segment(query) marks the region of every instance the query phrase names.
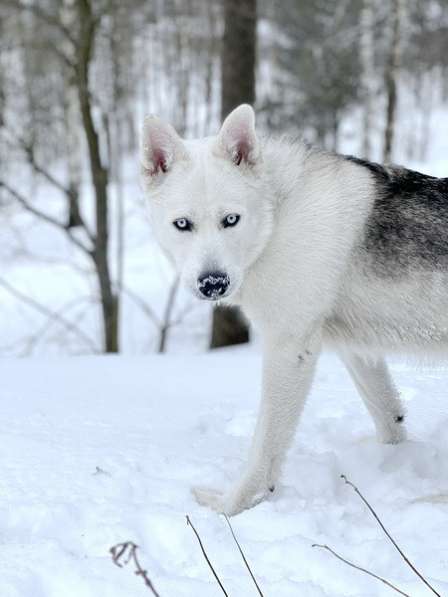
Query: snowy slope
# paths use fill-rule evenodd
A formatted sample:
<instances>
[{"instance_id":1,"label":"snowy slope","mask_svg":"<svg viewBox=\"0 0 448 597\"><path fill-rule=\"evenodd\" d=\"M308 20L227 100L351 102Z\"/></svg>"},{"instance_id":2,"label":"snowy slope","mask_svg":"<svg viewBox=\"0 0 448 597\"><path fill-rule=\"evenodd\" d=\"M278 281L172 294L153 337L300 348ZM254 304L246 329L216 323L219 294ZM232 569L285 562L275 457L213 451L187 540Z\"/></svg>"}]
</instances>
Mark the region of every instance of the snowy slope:
<instances>
[{"instance_id":1,"label":"snowy slope","mask_svg":"<svg viewBox=\"0 0 448 597\"><path fill-rule=\"evenodd\" d=\"M191 529L186 526L185 514L190 514L231 597L244 597L258 594L249 581L222 517L196 505L188 490L192 484L228 485L243 463L255 418L259 387L260 358L252 348L190 357L89 357L0 361L1 383L0 587L0 597L141 597L151 594L131 569L119 569L111 563L107 550L115 543L132 539L141 546L141 557L162 597L210 597L221 594L204 562ZM382 446L375 442L372 425L345 372L334 356L324 356L298 435L289 456L281 487L271 500L234 518L232 522L266 597L369 597L395 594L386 587L311 546L313 542L326 543L347 557L396 583L413 597L430 594L400 559L356 495L338 477L343 472L367 495L403 548L443 595L448 595L448 434L447 369L416 370L404 365L393 366L409 408L410 441L401 446Z\"/></svg>"}]
</instances>

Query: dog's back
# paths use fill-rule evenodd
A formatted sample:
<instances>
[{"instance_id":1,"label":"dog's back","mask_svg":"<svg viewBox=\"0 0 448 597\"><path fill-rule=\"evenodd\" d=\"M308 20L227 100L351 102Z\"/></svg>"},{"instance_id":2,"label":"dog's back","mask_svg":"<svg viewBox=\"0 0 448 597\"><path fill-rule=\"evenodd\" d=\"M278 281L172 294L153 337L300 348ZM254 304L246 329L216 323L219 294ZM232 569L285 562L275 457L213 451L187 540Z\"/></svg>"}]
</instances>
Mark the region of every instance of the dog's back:
<instances>
[{"instance_id":1,"label":"dog's back","mask_svg":"<svg viewBox=\"0 0 448 597\"><path fill-rule=\"evenodd\" d=\"M328 329L331 337L350 342L369 350L437 351L448 347L448 178L437 178L399 167L386 167L352 157L346 158L370 172L374 183L375 197L360 240L356 246L332 317L329 321Z\"/></svg>"}]
</instances>

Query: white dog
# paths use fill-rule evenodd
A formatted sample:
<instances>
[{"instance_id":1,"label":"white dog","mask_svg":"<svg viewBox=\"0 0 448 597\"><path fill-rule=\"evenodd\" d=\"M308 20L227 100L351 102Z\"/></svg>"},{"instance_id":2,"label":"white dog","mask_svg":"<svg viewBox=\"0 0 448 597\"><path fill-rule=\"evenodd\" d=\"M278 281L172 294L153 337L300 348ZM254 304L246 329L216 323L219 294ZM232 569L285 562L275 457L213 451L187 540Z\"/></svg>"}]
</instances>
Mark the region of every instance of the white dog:
<instances>
[{"instance_id":1,"label":"white dog","mask_svg":"<svg viewBox=\"0 0 448 597\"><path fill-rule=\"evenodd\" d=\"M195 489L198 501L230 516L252 506L273 491L311 384L316 363L323 343L337 350L348 369L374 421L380 441L394 443L405 439L404 411L382 356L386 351L446 349L448 341L448 179L438 179L401 168L383 166L354 158L315 150L300 142L259 138L256 134L253 108L242 104L227 117L217 137L184 142L170 125L151 117L145 120L141 163L156 238L182 275L182 279L198 298L240 305L263 337L263 388L261 405L247 468L239 481L227 492Z\"/></svg>"}]
</instances>

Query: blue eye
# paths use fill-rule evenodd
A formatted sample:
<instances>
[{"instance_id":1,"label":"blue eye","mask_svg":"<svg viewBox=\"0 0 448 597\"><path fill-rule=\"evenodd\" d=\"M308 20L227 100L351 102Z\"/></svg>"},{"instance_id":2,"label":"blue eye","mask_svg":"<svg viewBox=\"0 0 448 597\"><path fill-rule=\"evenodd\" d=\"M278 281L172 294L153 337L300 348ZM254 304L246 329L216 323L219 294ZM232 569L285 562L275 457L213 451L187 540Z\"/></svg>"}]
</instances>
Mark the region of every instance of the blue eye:
<instances>
[{"instance_id":1,"label":"blue eye","mask_svg":"<svg viewBox=\"0 0 448 597\"><path fill-rule=\"evenodd\" d=\"M224 228L236 226L240 219L240 215L236 214L229 214L222 220L222 224Z\"/></svg>"},{"instance_id":2,"label":"blue eye","mask_svg":"<svg viewBox=\"0 0 448 597\"><path fill-rule=\"evenodd\" d=\"M186 231L190 231L193 229L193 225L191 221L186 218L180 218L173 221L173 225L180 231L184 232Z\"/></svg>"}]
</instances>

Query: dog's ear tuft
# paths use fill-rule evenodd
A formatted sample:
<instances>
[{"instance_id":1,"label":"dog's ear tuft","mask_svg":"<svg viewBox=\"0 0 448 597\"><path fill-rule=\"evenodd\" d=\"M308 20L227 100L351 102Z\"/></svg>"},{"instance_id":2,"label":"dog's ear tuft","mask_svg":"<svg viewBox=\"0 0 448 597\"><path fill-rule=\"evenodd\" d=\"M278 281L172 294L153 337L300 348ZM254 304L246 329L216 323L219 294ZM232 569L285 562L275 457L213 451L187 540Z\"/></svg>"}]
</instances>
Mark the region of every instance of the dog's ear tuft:
<instances>
[{"instance_id":1,"label":"dog's ear tuft","mask_svg":"<svg viewBox=\"0 0 448 597\"><path fill-rule=\"evenodd\" d=\"M218 136L218 145L225 151L235 164L239 166L242 162L252 165L257 161L259 154L259 145L255 129L255 115L252 107L247 104L242 104L232 111L225 119Z\"/></svg>"},{"instance_id":2,"label":"dog's ear tuft","mask_svg":"<svg viewBox=\"0 0 448 597\"><path fill-rule=\"evenodd\" d=\"M168 172L176 159L181 159L186 157L186 151L183 142L173 127L169 124L164 122L156 117L150 116L145 118L143 129L141 156L143 175L147 183L159 174Z\"/></svg>"}]
</instances>

